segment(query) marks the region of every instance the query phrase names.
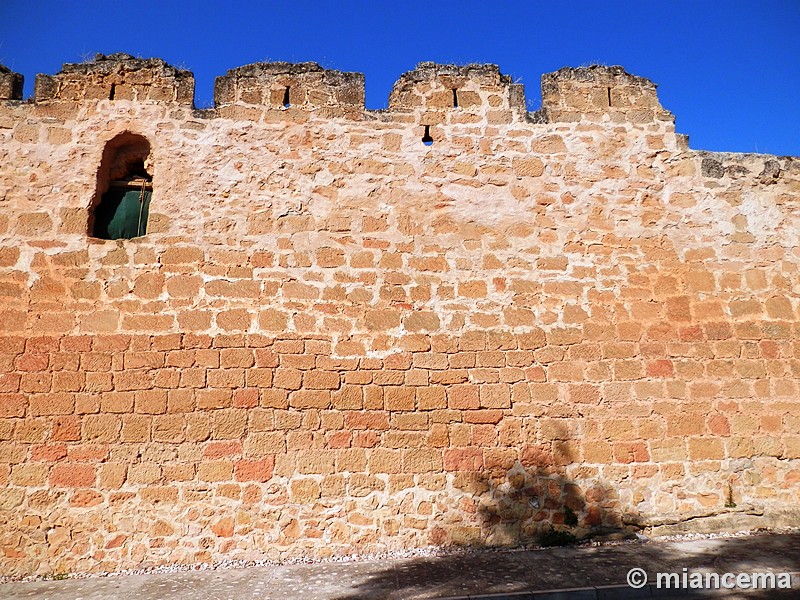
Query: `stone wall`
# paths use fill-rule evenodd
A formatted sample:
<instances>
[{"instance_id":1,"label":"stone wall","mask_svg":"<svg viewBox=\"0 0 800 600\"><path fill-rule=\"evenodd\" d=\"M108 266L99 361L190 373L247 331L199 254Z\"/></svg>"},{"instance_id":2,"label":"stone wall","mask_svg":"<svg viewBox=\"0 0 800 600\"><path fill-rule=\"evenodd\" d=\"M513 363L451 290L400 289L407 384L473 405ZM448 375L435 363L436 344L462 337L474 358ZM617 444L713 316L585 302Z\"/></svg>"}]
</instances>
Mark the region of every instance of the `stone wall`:
<instances>
[{"instance_id":1,"label":"stone wall","mask_svg":"<svg viewBox=\"0 0 800 600\"><path fill-rule=\"evenodd\" d=\"M0 572L10 575L116 570L158 564L342 554L434 545L513 545L530 542L553 526L576 533L685 520L715 513L786 515L800 502L800 199L800 161L794 158L692 151L658 101L653 83L613 67L568 68L543 77L543 109L527 113L522 88L493 66L422 65L399 79L385 111L365 111L362 75L325 71L316 65L259 64L235 69L216 81L216 108L192 109L193 76L159 61L114 55L38 78L33 101L20 101L21 76L0 73ZM146 237L106 242L88 236L104 149L124 134L149 142L154 188Z\"/></svg>"}]
</instances>

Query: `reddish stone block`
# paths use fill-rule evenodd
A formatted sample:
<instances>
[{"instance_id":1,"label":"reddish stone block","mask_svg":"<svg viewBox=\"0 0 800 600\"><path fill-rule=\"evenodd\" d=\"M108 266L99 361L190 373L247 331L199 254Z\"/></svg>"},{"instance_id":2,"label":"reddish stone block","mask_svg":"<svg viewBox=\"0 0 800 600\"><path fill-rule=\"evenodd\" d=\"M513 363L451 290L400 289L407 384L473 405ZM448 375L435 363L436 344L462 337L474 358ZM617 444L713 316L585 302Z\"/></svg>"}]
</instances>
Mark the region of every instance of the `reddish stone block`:
<instances>
[{"instance_id":1,"label":"reddish stone block","mask_svg":"<svg viewBox=\"0 0 800 600\"><path fill-rule=\"evenodd\" d=\"M97 469L95 465L81 464L56 464L51 471L49 479L51 485L58 487L92 487L95 485L97 476Z\"/></svg>"},{"instance_id":2,"label":"reddish stone block","mask_svg":"<svg viewBox=\"0 0 800 600\"><path fill-rule=\"evenodd\" d=\"M0 393L0 418L7 417L21 417L25 416L28 405L28 402L25 395L16 393Z\"/></svg>"},{"instance_id":3,"label":"reddish stone block","mask_svg":"<svg viewBox=\"0 0 800 600\"><path fill-rule=\"evenodd\" d=\"M66 336L61 339L60 349L65 352L73 352L82 353L91 351L93 337L85 335L83 336Z\"/></svg>"},{"instance_id":4,"label":"reddish stone block","mask_svg":"<svg viewBox=\"0 0 800 600\"><path fill-rule=\"evenodd\" d=\"M722 415L713 415L708 418L707 423L709 432L715 435L724 436L730 435L731 431L730 424L728 418Z\"/></svg>"},{"instance_id":5,"label":"reddish stone block","mask_svg":"<svg viewBox=\"0 0 800 600\"><path fill-rule=\"evenodd\" d=\"M626 464L637 462L648 462L650 459L649 452L645 443L641 442L619 442L614 444L613 450L615 461Z\"/></svg>"},{"instance_id":6,"label":"reddish stone block","mask_svg":"<svg viewBox=\"0 0 800 600\"><path fill-rule=\"evenodd\" d=\"M529 445L523 446L519 453L519 459L521 464L527 468L538 468L553 466L553 458L551 450L545 446L536 446Z\"/></svg>"},{"instance_id":7,"label":"reddish stone block","mask_svg":"<svg viewBox=\"0 0 800 600\"><path fill-rule=\"evenodd\" d=\"M348 431L337 431L333 432L329 432L326 436L326 441L327 447L331 449L347 448L351 447L352 433Z\"/></svg>"},{"instance_id":8,"label":"reddish stone block","mask_svg":"<svg viewBox=\"0 0 800 600\"><path fill-rule=\"evenodd\" d=\"M328 390L334 390L339 388L340 384L340 375L335 372L314 370L312 371L308 371L303 374L303 386L309 389Z\"/></svg>"},{"instance_id":9,"label":"reddish stone block","mask_svg":"<svg viewBox=\"0 0 800 600\"><path fill-rule=\"evenodd\" d=\"M52 462L60 460L67 456L67 449L66 444L60 443L62 444L49 444L33 446L30 451L30 461L41 461Z\"/></svg>"},{"instance_id":10,"label":"reddish stone block","mask_svg":"<svg viewBox=\"0 0 800 600\"><path fill-rule=\"evenodd\" d=\"M479 471L483 466L483 451L477 448L452 448L445 449L443 457L443 466L446 471Z\"/></svg>"},{"instance_id":11,"label":"reddish stone block","mask_svg":"<svg viewBox=\"0 0 800 600\"><path fill-rule=\"evenodd\" d=\"M477 410L468 410L464 411L463 416L464 422L478 424L498 424L503 418L503 410L498 410L481 409Z\"/></svg>"},{"instance_id":12,"label":"reddish stone block","mask_svg":"<svg viewBox=\"0 0 800 600\"><path fill-rule=\"evenodd\" d=\"M81 419L77 416L59 416L52 419L52 428L50 436L51 441L62 441L66 442L79 441L81 438Z\"/></svg>"},{"instance_id":13,"label":"reddish stone block","mask_svg":"<svg viewBox=\"0 0 800 600\"><path fill-rule=\"evenodd\" d=\"M472 384L460 384L447 387L448 408L453 409L476 409L480 407L479 394L479 387Z\"/></svg>"},{"instance_id":14,"label":"reddish stone block","mask_svg":"<svg viewBox=\"0 0 800 600\"><path fill-rule=\"evenodd\" d=\"M53 352L58 352L60 348L60 338L54 337L33 337L28 339L25 345L25 349L26 353L39 354L45 354Z\"/></svg>"},{"instance_id":15,"label":"reddish stone block","mask_svg":"<svg viewBox=\"0 0 800 600\"><path fill-rule=\"evenodd\" d=\"M216 535L220 537L232 537L234 532L234 522L232 518L228 517L224 517L213 524L211 528Z\"/></svg>"},{"instance_id":16,"label":"reddish stone block","mask_svg":"<svg viewBox=\"0 0 800 600\"><path fill-rule=\"evenodd\" d=\"M238 460L235 464L234 474L237 481L246 481L267 482L272 478L275 465L275 460L273 456L268 456L261 459L244 459Z\"/></svg>"},{"instance_id":17,"label":"reddish stone block","mask_svg":"<svg viewBox=\"0 0 800 600\"><path fill-rule=\"evenodd\" d=\"M242 443L238 440L231 440L229 441L214 441L207 443L203 451L203 455L204 457L213 459L240 454L242 453Z\"/></svg>"},{"instance_id":18,"label":"reddish stone block","mask_svg":"<svg viewBox=\"0 0 800 600\"><path fill-rule=\"evenodd\" d=\"M259 390L255 388L246 388L242 389L234 390L233 406L241 408L253 408L259 405Z\"/></svg>"},{"instance_id":19,"label":"reddish stone block","mask_svg":"<svg viewBox=\"0 0 800 600\"><path fill-rule=\"evenodd\" d=\"M104 500L103 495L93 490L84 489L79 491L72 495L69 501L70 505L77 508L85 508L101 504Z\"/></svg>"},{"instance_id":20,"label":"reddish stone block","mask_svg":"<svg viewBox=\"0 0 800 600\"><path fill-rule=\"evenodd\" d=\"M674 376L674 367L672 361L663 359L661 360L652 361L647 364L646 373L650 377L670 377Z\"/></svg>"},{"instance_id":21,"label":"reddish stone block","mask_svg":"<svg viewBox=\"0 0 800 600\"><path fill-rule=\"evenodd\" d=\"M48 368L49 362L49 356L46 354L37 354L28 353L18 356L15 362L16 369L20 371L32 372L39 371L44 371Z\"/></svg>"},{"instance_id":22,"label":"reddish stone block","mask_svg":"<svg viewBox=\"0 0 800 600\"><path fill-rule=\"evenodd\" d=\"M381 437L379 433L375 431L358 431L353 434L352 447L365 448L374 448L379 446L381 441Z\"/></svg>"},{"instance_id":23,"label":"reddish stone block","mask_svg":"<svg viewBox=\"0 0 800 600\"><path fill-rule=\"evenodd\" d=\"M102 335L94 337L92 348L93 351L98 352L120 352L128 349L131 343L131 336L119 334L112 334L110 335Z\"/></svg>"},{"instance_id":24,"label":"reddish stone block","mask_svg":"<svg viewBox=\"0 0 800 600\"><path fill-rule=\"evenodd\" d=\"M122 547L127 540L129 536L122 534L117 534L108 541L105 546L106 549L112 549Z\"/></svg>"}]
</instances>

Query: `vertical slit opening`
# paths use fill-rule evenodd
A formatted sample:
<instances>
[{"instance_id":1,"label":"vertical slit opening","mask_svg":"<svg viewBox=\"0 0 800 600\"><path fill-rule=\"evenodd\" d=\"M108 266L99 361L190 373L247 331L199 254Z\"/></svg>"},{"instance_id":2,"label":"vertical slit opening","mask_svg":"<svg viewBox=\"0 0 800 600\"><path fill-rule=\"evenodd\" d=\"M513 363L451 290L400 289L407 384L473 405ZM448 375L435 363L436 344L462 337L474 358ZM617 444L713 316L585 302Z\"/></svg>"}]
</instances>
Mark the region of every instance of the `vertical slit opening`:
<instances>
[{"instance_id":1,"label":"vertical slit opening","mask_svg":"<svg viewBox=\"0 0 800 600\"><path fill-rule=\"evenodd\" d=\"M612 106L611 93L611 87L609 87L607 88L608 106L610 107Z\"/></svg>"},{"instance_id":2,"label":"vertical slit opening","mask_svg":"<svg viewBox=\"0 0 800 600\"><path fill-rule=\"evenodd\" d=\"M289 108L290 106L290 88L291 87L287 86L284 91L283 104L284 108Z\"/></svg>"},{"instance_id":3,"label":"vertical slit opening","mask_svg":"<svg viewBox=\"0 0 800 600\"><path fill-rule=\"evenodd\" d=\"M116 84L112 82L109 94L109 100L114 100L115 98L115 94Z\"/></svg>"},{"instance_id":4,"label":"vertical slit opening","mask_svg":"<svg viewBox=\"0 0 800 600\"><path fill-rule=\"evenodd\" d=\"M425 125L424 128L424 134L422 138L422 141L424 145L429 146L433 144L433 139L430 134L430 125Z\"/></svg>"},{"instance_id":5,"label":"vertical slit opening","mask_svg":"<svg viewBox=\"0 0 800 600\"><path fill-rule=\"evenodd\" d=\"M454 88L452 91L453 97L453 106L454 108L458 108L458 100L457 89Z\"/></svg>"}]
</instances>

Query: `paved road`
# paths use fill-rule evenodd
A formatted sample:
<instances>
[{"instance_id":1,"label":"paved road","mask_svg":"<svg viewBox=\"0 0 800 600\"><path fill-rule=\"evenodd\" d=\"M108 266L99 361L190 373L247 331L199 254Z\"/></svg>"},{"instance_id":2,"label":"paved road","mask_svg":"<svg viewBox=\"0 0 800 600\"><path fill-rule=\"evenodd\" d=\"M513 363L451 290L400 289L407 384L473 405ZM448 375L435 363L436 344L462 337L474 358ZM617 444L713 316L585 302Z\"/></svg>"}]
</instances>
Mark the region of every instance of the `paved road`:
<instances>
[{"instance_id":1,"label":"paved road","mask_svg":"<svg viewBox=\"0 0 800 600\"><path fill-rule=\"evenodd\" d=\"M639 598L654 597L649 587L636 591L624 585L628 571L635 567L646 569L653 583L656 572L709 571L719 573L800 572L800 533L672 542L654 541L590 547L582 546L529 551L485 552L456 556L359 562L290 565L62 580L0 584L0 598L7 600L106 600L119 598L126 600L294 600L428 600L446 598L481 598L488 594L499 594L490 600L555 600L562 597L571 600ZM727 594L724 598L800 598L800 576L794 575L794 590L780 594L774 590L763 593ZM659 598L687 598L684 593ZM563 590L557 595L544 592L548 590Z\"/></svg>"}]
</instances>

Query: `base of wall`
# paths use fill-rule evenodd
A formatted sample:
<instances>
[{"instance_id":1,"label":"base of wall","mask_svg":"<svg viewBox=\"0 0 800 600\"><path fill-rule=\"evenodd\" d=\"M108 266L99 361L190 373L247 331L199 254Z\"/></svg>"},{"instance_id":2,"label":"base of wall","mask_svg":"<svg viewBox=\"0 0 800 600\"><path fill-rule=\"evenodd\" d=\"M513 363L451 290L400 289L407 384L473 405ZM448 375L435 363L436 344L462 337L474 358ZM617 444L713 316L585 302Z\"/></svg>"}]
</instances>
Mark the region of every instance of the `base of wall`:
<instances>
[{"instance_id":1,"label":"base of wall","mask_svg":"<svg viewBox=\"0 0 800 600\"><path fill-rule=\"evenodd\" d=\"M752 506L746 507L737 507L700 516L694 516L675 522L665 522L645 527L643 531L648 537L656 537L689 534L734 533L748 531L758 531L791 528L800 528L800 509L765 509Z\"/></svg>"}]
</instances>

